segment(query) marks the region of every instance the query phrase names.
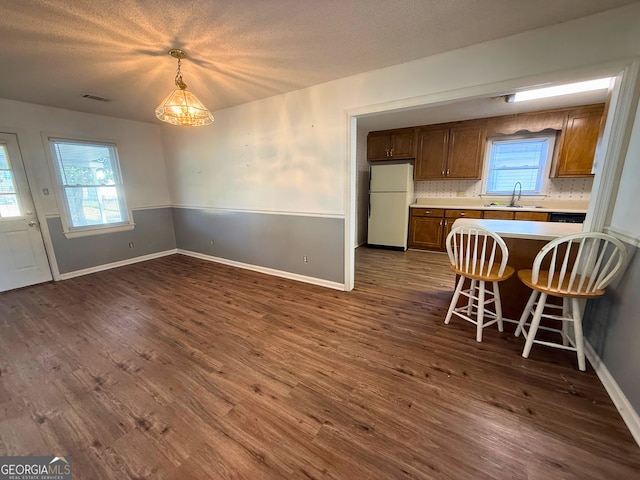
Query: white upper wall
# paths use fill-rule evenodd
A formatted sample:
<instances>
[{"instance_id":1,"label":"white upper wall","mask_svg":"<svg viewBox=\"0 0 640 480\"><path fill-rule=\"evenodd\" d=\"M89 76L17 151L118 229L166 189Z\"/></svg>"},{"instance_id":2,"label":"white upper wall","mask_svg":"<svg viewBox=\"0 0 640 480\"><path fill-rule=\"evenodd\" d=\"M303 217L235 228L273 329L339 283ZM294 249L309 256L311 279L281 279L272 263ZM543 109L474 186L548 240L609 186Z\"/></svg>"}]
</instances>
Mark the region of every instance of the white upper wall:
<instances>
[{"instance_id":1,"label":"white upper wall","mask_svg":"<svg viewBox=\"0 0 640 480\"><path fill-rule=\"evenodd\" d=\"M371 106L449 92L448 98L458 97L457 91L501 82L512 88L519 79L549 80L578 75L582 70L614 60L640 55L640 4L634 4L620 9L399 65L358 75L216 112L216 122L211 126L197 129L163 126L162 134L167 162L171 200L176 205L240 209L333 214L342 215L346 210L345 180L348 158L348 131L347 112L365 109Z\"/></svg>"},{"instance_id":2,"label":"white upper wall","mask_svg":"<svg viewBox=\"0 0 640 480\"><path fill-rule=\"evenodd\" d=\"M116 142L122 173L127 203L130 208L154 206L166 206L170 204L160 130L158 125L91 114L3 99L0 99L0 132L17 133L19 144L30 182L32 194L40 215L54 215L59 214L52 183L54 179L45 151L45 143L42 133L69 138ZM51 193L47 196L42 193L45 188Z\"/></svg>"}]
</instances>

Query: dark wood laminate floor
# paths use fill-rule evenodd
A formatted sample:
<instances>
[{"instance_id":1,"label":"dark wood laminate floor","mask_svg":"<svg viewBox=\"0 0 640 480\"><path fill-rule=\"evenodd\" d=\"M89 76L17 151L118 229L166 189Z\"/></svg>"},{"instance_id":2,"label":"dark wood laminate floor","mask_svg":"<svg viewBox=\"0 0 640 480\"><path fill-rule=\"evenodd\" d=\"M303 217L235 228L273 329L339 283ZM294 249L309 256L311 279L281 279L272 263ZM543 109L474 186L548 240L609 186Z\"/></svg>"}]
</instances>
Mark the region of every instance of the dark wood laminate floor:
<instances>
[{"instance_id":1,"label":"dark wood laminate floor","mask_svg":"<svg viewBox=\"0 0 640 480\"><path fill-rule=\"evenodd\" d=\"M592 369L579 373L573 354L535 346L529 361L520 357L524 340L488 328L480 344L475 342L474 326L455 318L449 326L442 324L454 282L443 255L418 252L403 253L361 248L357 251L356 289L349 294L176 255L79 278L0 294L0 455L71 454L75 479L468 479L628 479L640 477L640 452Z\"/></svg>"}]
</instances>

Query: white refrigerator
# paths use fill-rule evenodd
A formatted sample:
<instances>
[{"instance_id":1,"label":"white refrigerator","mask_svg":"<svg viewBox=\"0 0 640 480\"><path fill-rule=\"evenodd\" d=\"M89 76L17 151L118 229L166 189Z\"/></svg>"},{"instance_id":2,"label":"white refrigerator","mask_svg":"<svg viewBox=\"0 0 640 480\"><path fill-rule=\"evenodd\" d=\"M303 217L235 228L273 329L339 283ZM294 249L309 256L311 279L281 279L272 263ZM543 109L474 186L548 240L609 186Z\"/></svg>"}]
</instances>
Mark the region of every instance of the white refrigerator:
<instances>
[{"instance_id":1,"label":"white refrigerator","mask_svg":"<svg viewBox=\"0 0 640 480\"><path fill-rule=\"evenodd\" d=\"M371 245L393 247L404 250L407 248L409 213L409 207L414 201L413 165L408 163L373 165L370 170L368 234L367 244Z\"/></svg>"}]
</instances>

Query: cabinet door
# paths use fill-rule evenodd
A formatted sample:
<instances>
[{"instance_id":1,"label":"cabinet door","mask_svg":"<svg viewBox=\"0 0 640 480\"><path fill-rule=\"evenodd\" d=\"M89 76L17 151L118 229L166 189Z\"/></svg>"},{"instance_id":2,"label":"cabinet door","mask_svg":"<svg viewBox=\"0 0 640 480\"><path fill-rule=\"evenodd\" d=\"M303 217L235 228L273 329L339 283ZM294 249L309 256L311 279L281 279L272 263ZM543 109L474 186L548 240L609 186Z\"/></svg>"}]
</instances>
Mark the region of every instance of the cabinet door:
<instances>
[{"instance_id":1,"label":"cabinet door","mask_svg":"<svg viewBox=\"0 0 640 480\"><path fill-rule=\"evenodd\" d=\"M416 154L415 145L415 132L408 132L410 133L392 134L390 137L390 157L397 159L415 158Z\"/></svg>"},{"instance_id":2,"label":"cabinet door","mask_svg":"<svg viewBox=\"0 0 640 480\"><path fill-rule=\"evenodd\" d=\"M370 162L374 161L387 160L389 159L389 135L369 135L367 141L367 158Z\"/></svg>"},{"instance_id":3,"label":"cabinet door","mask_svg":"<svg viewBox=\"0 0 640 480\"><path fill-rule=\"evenodd\" d=\"M449 128L442 129L430 129L420 130L418 134L418 148L415 165L414 176L415 180L442 179L445 172L445 167L447 156L448 148Z\"/></svg>"},{"instance_id":4,"label":"cabinet door","mask_svg":"<svg viewBox=\"0 0 640 480\"><path fill-rule=\"evenodd\" d=\"M447 178L456 179L480 179L482 171L482 164L484 152L485 136L486 128L484 123L478 124L469 125L462 125L450 128L449 143L449 148L446 175Z\"/></svg>"},{"instance_id":5,"label":"cabinet door","mask_svg":"<svg viewBox=\"0 0 640 480\"><path fill-rule=\"evenodd\" d=\"M579 109L568 113L566 126L561 135L559 155L553 173L553 177L583 177L592 176L592 166L600 132L600 128L604 107L600 105L586 109Z\"/></svg>"},{"instance_id":6,"label":"cabinet door","mask_svg":"<svg viewBox=\"0 0 640 480\"><path fill-rule=\"evenodd\" d=\"M443 224L442 250L446 250L446 240L453 227L455 220L454 218L445 218Z\"/></svg>"},{"instance_id":7,"label":"cabinet door","mask_svg":"<svg viewBox=\"0 0 640 480\"><path fill-rule=\"evenodd\" d=\"M443 218L421 217L411 217L410 230L409 247L421 249L441 249L443 234Z\"/></svg>"}]
</instances>

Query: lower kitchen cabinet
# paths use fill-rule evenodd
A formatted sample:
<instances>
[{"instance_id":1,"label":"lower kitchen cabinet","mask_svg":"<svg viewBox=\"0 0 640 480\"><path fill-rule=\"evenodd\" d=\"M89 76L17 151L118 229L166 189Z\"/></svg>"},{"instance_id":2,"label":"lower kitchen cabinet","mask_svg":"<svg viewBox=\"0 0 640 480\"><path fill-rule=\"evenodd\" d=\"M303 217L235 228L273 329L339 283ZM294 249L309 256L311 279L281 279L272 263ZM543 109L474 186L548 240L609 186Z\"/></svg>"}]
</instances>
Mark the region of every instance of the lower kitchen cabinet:
<instances>
[{"instance_id":1,"label":"lower kitchen cabinet","mask_svg":"<svg viewBox=\"0 0 640 480\"><path fill-rule=\"evenodd\" d=\"M492 210L488 211L484 211L483 219L489 219L516 220L539 221L548 221L548 213L543 212L525 211L519 211Z\"/></svg>"},{"instance_id":2,"label":"lower kitchen cabinet","mask_svg":"<svg viewBox=\"0 0 640 480\"><path fill-rule=\"evenodd\" d=\"M482 218L482 211L478 210L454 209L447 210L441 209L411 208L409 236L409 248L436 250L446 250L446 238L457 218Z\"/></svg>"},{"instance_id":3,"label":"lower kitchen cabinet","mask_svg":"<svg viewBox=\"0 0 640 480\"><path fill-rule=\"evenodd\" d=\"M489 211L485 211L483 218L486 219L511 220L515 219L514 218L514 212L510 211L498 210L491 210Z\"/></svg>"},{"instance_id":4,"label":"lower kitchen cabinet","mask_svg":"<svg viewBox=\"0 0 640 480\"><path fill-rule=\"evenodd\" d=\"M443 241L443 218L419 217L411 217L410 225L409 248L428 249L440 249Z\"/></svg>"},{"instance_id":5,"label":"lower kitchen cabinet","mask_svg":"<svg viewBox=\"0 0 640 480\"><path fill-rule=\"evenodd\" d=\"M444 209L416 208L410 208L410 215L409 238L409 248L426 249L440 249L442 244L444 217L445 213Z\"/></svg>"},{"instance_id":6,"label":"lower kitchen cabinet","mask_svg":"<svg viewBox=\"0 0 640 480\"><path fill-rule=\"evenodd\" d=\"M447 209L445 212L445 218L443 224L444 232L443 230L442 249L446 249L446 239L451 230L456 219L461 218L482 218L482 210L455 209Z\"/></svg>"},{"instance_id":7,"label":"lower kitchen cabinet","mask_svg":"<svg viewBox=\"0 0 640 480\"><path fill-rule=\"evenodd\" d=\"M549 214L544 212L526 211L518 211L514 213L514 220L540 221L544 221L545 222L549 220Z\"/></svg>"},{"instance_id":8,"label":"lower kitchen cabinet","mask_svg":"<svg viewBox=\"0 0 640 480\"><path fill-rule=\"evenodd\" d=\"M446 239L451 230L456 219L461 218L473 218L538 221L548 221L550 215L546 212L524 211L486 210L452 209L436 209L419 207L410 209L409 242L409 248L427 250L446 250Z\"/></svg>"}]
</instances>

